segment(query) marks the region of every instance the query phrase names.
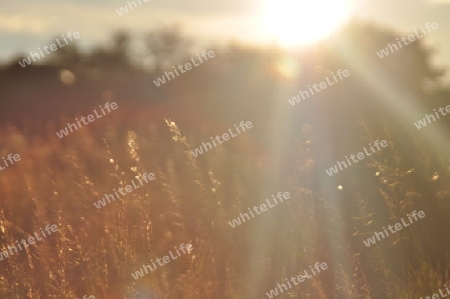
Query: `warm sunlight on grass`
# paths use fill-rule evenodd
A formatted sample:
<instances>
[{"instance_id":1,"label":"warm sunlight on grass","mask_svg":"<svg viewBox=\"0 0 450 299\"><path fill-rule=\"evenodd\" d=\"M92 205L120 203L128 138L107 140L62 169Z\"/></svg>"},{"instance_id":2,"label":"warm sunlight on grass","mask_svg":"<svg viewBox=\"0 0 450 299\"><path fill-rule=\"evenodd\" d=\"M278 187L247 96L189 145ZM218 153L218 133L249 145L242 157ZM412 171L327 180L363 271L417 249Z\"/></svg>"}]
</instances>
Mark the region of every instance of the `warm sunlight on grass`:
<instances>
[{"instance_id":1,"label":"warm sunlight on grass","mask_svg":"<svg viewBox=\"0 0 450 299\"><path fill-rule=\"evenodd\" d=\"M291 48L310 44L318 41L329 35L341 25L350 17L352 9L349 0L299 0L295 1L291 0L262 0L262 33L272 41L276 41L281 46L287 48Z\"/></svg>"}]
</instances>

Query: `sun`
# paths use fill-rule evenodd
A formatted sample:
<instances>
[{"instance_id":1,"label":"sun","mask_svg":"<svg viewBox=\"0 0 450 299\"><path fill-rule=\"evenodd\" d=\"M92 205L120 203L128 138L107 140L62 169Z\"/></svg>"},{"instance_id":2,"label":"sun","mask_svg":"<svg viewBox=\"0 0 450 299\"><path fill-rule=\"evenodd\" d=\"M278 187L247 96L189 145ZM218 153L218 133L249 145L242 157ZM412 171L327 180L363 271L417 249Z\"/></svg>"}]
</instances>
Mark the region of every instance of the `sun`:
<instances>
[{"instance_id":1,"label":"sun","mask_svg":"<svg viewBox=\"0 0 450 299\"><path fill-rule=\"evenodd\" d=\"M289 48L297 47L314 43L330 35L349 19L352 13L351 4L351 0L261 0L263 3L261 9L261 28L266 40L274 41L284 47Z\"/></svg>"}]
</instances>

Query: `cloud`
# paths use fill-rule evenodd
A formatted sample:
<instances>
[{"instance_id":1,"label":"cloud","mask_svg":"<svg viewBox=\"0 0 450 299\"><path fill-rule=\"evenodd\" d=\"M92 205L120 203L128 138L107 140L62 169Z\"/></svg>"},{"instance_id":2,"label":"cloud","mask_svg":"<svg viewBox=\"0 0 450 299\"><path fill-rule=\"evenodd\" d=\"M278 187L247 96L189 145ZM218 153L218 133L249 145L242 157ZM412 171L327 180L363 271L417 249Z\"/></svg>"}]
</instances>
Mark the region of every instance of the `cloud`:
<instances>
[{"instance_id":1,"label":"cloud","mask_svg":"<svg viewBox=\"0 0 450 299\"><path fill-rule=\"evenodd\" d=\"M37 35L45 35L50 28L54 25L55 21L54 19L50 18L49 19L35 18L25 15L12 15L0 14L0 32L7 33L17 33L15 34L25 33Z\"/></svg>"}]
</instances>

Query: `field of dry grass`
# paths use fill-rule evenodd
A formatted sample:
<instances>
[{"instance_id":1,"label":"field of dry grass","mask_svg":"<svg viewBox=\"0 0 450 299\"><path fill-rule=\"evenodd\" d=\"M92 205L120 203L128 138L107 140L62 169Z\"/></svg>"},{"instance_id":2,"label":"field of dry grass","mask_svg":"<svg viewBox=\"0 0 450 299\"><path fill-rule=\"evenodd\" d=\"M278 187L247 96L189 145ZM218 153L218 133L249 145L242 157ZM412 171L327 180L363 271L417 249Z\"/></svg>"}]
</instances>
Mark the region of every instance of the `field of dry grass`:
<instances>
[{"instance_id":1,"label":"field of dry grass","mask_svg":"<svg viewBox=\"0 0 450 299\"><path fill-rule=\"evenodd\" d=\"M1 129L2 156L18 152L23 159L0 173L1 202L0 213L0 249L31 234L47 224L58 224L59 231L33 246L0 262L0 298L16 299L33 298L81 298L86 294L105 299L134 298L194 299L203 298L266 298L265 293L287 277L297 274L318 261L327 263L330 269L277 298L385 298L413 298L432 293L447 277L449 196L448 171L429 177L427 193L414 184L410 173L401 170L399 157L386 161L374 155L370 165L378 183L369 193L377 192L376 203L350 182L342 190L326 191L317 186L316 157L311 148L312 134L305 129L279 157L256 151L251 137L243 135L196 158L189 151L209 138L211 129L207 127L195 131L181 128L169 120L138 118L134 122L133 129L118 119L83 128L60 141L54 133L62 125L48 123L40 135L29 135L25 129L8 126ZM414 229L405 230L371 248L364 247L362 241L383 225L390 223L415 209L424 209L428 217ZM290 200L234 229L227 222L280 190L288 191L292 196ZM151 260L164 255L175 246L190 242L194 251L135 281L130 274ZM99 210L93 204L111 190L124 185L146 172L155 172L155 180ZM289 169L279 169L283 157L288 158ZM395 158L395 148L390 148L391 152ZM382 217L374 211L384 211Z\"/></svg>"}]
</instances>

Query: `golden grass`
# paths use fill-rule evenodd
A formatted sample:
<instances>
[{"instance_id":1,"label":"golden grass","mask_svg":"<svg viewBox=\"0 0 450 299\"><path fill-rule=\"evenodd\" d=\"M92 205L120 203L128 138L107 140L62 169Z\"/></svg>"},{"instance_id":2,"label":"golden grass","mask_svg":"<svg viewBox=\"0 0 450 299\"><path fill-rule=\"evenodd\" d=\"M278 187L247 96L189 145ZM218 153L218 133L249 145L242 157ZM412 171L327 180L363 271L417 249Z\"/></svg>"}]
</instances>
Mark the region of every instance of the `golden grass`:
<instances>
[{"instance_id":1,"label":"golden grass","mask_svg":"<svg viewBox=\"0 0 450 299\"><path fill-rule=\"evenodd\" d=\"M292 170L273 172L274 161L264 155L241 149L251 142L249 137L243 136L235 139L240 148L231 143L210 151L196 159L189 151L210 136L206 127L204 133L184 132L170 120L148 121L139 118L132 130L118 119L78 130L61 140L56 137L57 124L47 124L46 132L34 137L12 126L1 129L3 154L20 153L22 160L0 173L1 202L0 217L0 246L7 246L48 223L58 225L59 231L33 246L0 262L0 298L77 298L87 294L102 298L174 298L178 299L217 298L264 298L266 291L318 261L326 261L330 268L316 277L277 298L334 298L379 298L380 294L390 294L394 298L409 298L432 293L439 284L439 270L447 254L424 252L434 246L423 247L417 237L428 233L406 232L397 236L406 240L387 240L369 250L362 245L362 239L390 219L376 219L371 208L375 203L369 202L359 190L344 190L334 203L319 189L315 189L315 155L310 151L308 137L300 136L287 151ZM381 161L373 161L372 168L382 170L385 181L397 180L403 187L382 184L379 193L390 216L400 216L414 205L414 191L396 168ZM292 196L290 201L234 229L227 224L232 218L279 190L289 191ZM153 258L163 256L176 245L192 242L194 251L136 281L130 275ZM107 192L127 183L145 172L154 172L157 179L97 211L93 204ZM401 254L411 249L415 252L414 258L423 257L412 265L411 258ZM435 264L429 260L430 256L443 258Z\"/></svg>"}]
</instances>

